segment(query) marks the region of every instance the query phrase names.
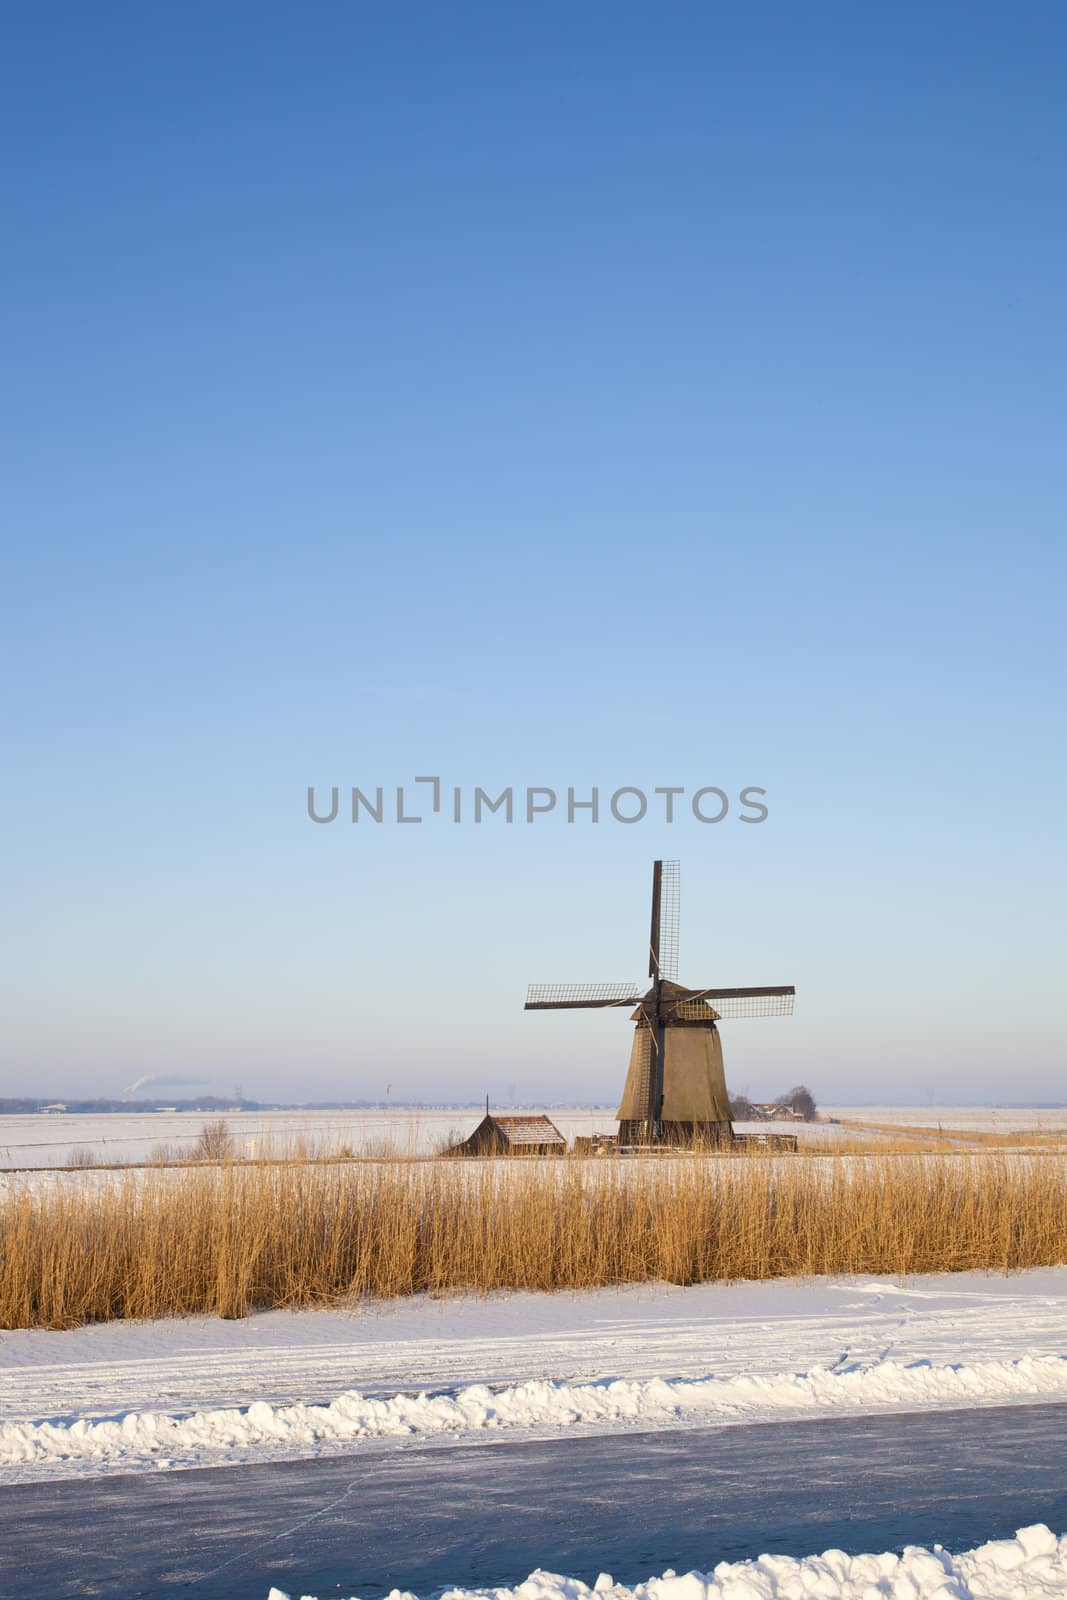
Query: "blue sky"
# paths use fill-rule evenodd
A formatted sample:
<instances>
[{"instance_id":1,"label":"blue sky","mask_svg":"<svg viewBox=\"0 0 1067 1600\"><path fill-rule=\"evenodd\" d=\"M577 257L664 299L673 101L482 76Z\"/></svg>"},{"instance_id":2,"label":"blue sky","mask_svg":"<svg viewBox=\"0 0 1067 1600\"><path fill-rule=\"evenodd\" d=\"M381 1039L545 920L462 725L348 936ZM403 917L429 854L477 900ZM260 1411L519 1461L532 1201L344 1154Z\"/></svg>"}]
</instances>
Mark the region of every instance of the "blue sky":
<instances>
[{"instance_id":1,"label":"blue sky","mask_svg":"<svg viewBox=\"0 0 1067 1600\"><path fill-rule=\"evenodd\" d=\"M805 1079L823 1101L1067 1098L1062 1068L1065 269L1063 7L974 5L119 6L11 5L3 17L4 431L4 966L0 1093L112 1093L142 1073L183 1073L264 1097L496 1098L610 1100L620 1086L629 1033L620 1018L524 1016L526 981L639 975L651 858L683 861L682 978L699 983L797 982L795 1018L731 1025L725 1047L730 1086L764 1095ZM519 824L313 825L305 788L393 786L431 772L460 787L763 786L767 823Z\"/></svg>"}]
</instances>

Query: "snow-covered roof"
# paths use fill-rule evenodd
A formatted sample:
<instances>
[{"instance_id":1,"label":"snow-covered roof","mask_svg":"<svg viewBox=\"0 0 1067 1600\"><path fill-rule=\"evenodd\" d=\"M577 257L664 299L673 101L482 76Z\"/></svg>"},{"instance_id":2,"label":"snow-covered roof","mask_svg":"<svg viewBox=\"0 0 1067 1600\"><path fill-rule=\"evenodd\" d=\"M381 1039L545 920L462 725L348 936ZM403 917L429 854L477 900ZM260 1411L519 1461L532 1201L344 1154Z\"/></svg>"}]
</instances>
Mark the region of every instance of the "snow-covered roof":
<instances>
[{"instance_id":1,"label":"snow-covered roof","mask_svg":"<svg viewBox=\"0 0 1067 1600\"><path fill-rule=\"evenodd\" d=\"M546 1115L505 1116L493 1114L490 1119L503 1135L508 1143L514 1145L527 1145L565 1144L564 1137Z\"/></svg>"}]
</instances>

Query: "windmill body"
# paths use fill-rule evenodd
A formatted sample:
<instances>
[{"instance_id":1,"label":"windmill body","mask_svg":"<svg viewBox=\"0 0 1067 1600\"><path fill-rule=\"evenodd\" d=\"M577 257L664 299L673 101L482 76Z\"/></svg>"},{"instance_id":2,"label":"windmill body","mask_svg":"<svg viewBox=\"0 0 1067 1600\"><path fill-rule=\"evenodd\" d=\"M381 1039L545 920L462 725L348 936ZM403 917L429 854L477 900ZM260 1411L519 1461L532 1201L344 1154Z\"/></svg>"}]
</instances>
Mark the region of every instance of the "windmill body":
<instances>
[{"instance_id":1,"label":"windmill body","mask_svg":"<svg viewBox=\"0 0 1067 1600\"><path fill-rule=\"evenodd\" d=\"M620 1144L725 1144L734 1140L718 1025L723 1018L791 1014L795 992L793 985L740 988L689 988L677 983L679 903L679 863L659 860L654 865L649 954L649 988L644 993L634 984L568 985L532 985L525 1004L528 1010L635 1008L630 1016L635 1026L628 1073L618 1113Z\"/></svg>"},{"instance_id":2,"label":"windmill body","mask_svg":"<svg viewBox=\"0 0 1067 1600\"><path fill-rule=\"evenodd\" d=\"M636 1024L625 1086L618 1111L620 1144L641 1143L650 1137L649 1124L653 1093L659 1099L651 1138L673 1142L728 1142L732 1132L720 1034L716 1025L719 1015L705 1000L687 1001L689 991L667 979L650 989L631 1018ZM653 1083L657 1059L657 1034L653 1019L658 1012L661 1022L658 1040L663 1053L662 1092ZM685 998L690 1017L678 1017L679 1002Z\"/></svg>"}]
</instances>

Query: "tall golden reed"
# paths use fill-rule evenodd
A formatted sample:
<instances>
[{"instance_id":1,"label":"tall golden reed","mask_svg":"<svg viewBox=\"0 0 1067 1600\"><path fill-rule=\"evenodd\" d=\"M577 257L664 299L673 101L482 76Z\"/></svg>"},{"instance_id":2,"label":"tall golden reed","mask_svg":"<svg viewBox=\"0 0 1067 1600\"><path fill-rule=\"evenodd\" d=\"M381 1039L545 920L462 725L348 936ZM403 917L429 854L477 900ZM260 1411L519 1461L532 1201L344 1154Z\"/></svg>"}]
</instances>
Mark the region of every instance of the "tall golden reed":
<instances>
[{"instance_id":1,"label":"tall golden reed","mask_svg":"<svg viewBox=\"0 0 1067 1600\"><path fill-rule=\"evenodd\" d=\"M1067 1262L1067 1165L1062 1156L996 1152L830 1157L473 1163L395 1162L328 1165L298 1162L140 1172L93 1183L54 1185L0 1201L0 1327L67 1327L94 1321L213 1312L232 1318L257 1308L308 1306L352 1298L500 1289L559 1290L654 1280L678 1283L853 1272L902 1274L975 1268L1006 1270Z\"/></svg>"}]
</instances>

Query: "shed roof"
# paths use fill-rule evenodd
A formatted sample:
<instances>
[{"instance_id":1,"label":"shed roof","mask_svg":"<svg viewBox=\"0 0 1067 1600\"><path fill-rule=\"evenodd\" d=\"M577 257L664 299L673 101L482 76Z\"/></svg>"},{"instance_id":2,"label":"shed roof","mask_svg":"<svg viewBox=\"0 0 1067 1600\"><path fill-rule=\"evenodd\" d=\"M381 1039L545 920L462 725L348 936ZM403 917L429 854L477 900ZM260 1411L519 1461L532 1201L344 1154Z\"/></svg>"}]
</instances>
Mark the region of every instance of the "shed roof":
<instances>
[{"instance_id":1,"label":"shed roof","mask_svg":"<svg viewBox=\"0 0 1067 1600\"><path fill-rule=\"evenodd\" d=\"M493 1114L489 1119L501 1133L508 1144L515 1145L530 1145L565 1144L565 1138L546 1115L504 1116Z\"/></svg>"}]
</instances>

